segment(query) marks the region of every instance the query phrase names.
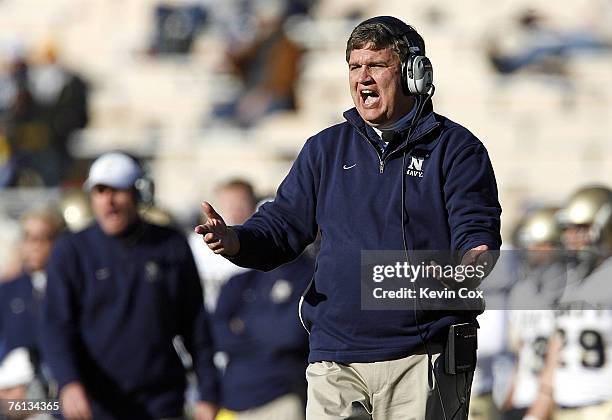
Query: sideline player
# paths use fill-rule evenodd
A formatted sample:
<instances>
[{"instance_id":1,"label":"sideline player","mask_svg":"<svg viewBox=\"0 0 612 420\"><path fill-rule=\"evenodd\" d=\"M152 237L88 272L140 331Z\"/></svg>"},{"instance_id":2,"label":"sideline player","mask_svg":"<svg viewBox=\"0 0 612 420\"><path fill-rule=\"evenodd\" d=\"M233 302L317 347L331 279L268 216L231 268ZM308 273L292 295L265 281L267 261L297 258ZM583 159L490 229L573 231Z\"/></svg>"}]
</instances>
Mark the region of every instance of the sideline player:
<instances>
[{"instance_id":1,"label":"sideline player","mask_svg":"<svg viewBox=\"0 0 612 420\"><path fill-rule=\"evenodd\" d=\"M554 304L563 290L565 265L560 258L561 240L561 230L556 217L558 208L548 207L532 211L526 214L516 230L515 237L516 246L521 254L521 265L518 276L519 280L511 290L509 298L509 341L511 349L516 355L517 360L510 393L505 404L507 410L504 414L504 419L522 419L537 396L540 375L543 368L548 340L554 331Z\"/></svg>"},{"instance_id":2,"label":"sideline player","mask_svg":"<svg viewBox=\"0 0 612 420\"><path fill-rule=\"evenodd\" d=\"M559 302L555 321L556 333L550 340L544 371L541 380L539 397L528 413L535 418L543 418L552 410L553 402L556 406L553 415L554 420L584 420L612 418L612 333L612 291L610 284L612 273L612 190L601 186L591 186L580 189L571 196L566 205L558 215L564 229L562 239L566 250L576 252L577 259L572 272L575 277L570 279Z\"/></svg>"}]
</instances>

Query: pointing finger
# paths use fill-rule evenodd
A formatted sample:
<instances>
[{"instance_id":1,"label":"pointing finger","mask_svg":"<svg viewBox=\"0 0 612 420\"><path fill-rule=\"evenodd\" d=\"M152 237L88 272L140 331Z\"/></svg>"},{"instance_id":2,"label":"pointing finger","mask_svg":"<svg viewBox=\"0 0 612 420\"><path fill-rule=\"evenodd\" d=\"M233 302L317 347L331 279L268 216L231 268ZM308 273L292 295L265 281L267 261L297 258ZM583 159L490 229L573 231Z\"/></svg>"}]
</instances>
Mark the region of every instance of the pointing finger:
<instances>
[{"instance_id":1,"label":"pointing finger","mask_svg":"<svg viewBox=\"0 0 612 420\"><path fill-rule=\"evenodd\" d=\"M202 203L202 208L205 215L210 219L222 219L221 217L212 206L211 204L206 201Z\"/></svg>"}]
</instances>

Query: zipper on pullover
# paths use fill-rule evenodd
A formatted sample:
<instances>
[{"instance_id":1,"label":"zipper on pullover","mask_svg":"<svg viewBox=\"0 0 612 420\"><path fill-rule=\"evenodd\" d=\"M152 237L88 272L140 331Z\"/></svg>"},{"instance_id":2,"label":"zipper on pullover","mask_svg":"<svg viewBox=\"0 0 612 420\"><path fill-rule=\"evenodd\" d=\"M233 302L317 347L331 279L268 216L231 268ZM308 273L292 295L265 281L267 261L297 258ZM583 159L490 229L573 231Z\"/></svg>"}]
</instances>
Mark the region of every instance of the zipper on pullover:
<instances>
[{"instance_id":1,"label":"zipper on pullover","mask_svg":"<svg viewBox=\"0 0 612 420\"><path fill-rule=\"evenodd\" d=\"M355 128L356 130L376 152L379 162L379 173L382 174L384 173L385 164L393 154L401 150L406 147L411 143L415 143L422 138L426 136L439 127L439 123L437 123L428 130L412 140L406 140L406 144L394 150L389 153L383 158L381 154L377 148L368 137L368 136L363 133L356 127ZM402 170L403 173L403 167Z\"/></svg>"},{"instance_id":2,"label":"zipper on pullover","mask_svg":"<svg viewBox=\"0 0 612 420\"><path fill-rule=\"evenodd\" d=\"M369 138L358 129L356 129L357 133L364 138L369 145L373 148L378 158L379 162L379 173L382 174L384 173L384 169L385 161L383 160L381 155L379 151Z\"/></svg>"}]
</instances>

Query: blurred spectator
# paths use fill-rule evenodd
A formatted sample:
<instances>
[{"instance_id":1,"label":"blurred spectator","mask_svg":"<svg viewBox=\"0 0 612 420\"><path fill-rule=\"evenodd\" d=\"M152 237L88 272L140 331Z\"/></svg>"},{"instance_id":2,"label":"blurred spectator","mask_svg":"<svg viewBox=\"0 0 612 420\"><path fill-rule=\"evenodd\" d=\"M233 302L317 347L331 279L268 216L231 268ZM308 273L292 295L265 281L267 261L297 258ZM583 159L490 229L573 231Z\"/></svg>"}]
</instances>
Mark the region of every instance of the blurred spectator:
<instances>
[{"instance_id":1,"label":"blurred spectator","mask_svg":"<svg viewBox=\"0 0 612 420\"><path fill-rule=\"evenodd\" d=\"M40 350L37 341L36 321L39 308L46 286L46 269L53 243L64 228L64 223L59 213L50 208L43 208L27 213L22 219L23 240L22 247L22 261L23 271L19 276L0 286L0 398L44 398L46 394L46 381L42 373L40 361Z\"/></svg>"},{"instance_id":2,"label":"blurred spectator","mask_svg":"<svg viewBox=\"0 0 612 420\"><path fill-rule=\"evenodd\" d=\"M356 20L360 19L369 14L369 9L373 6L372 2L365 0L328 0L324 1L315 1L313 5L313 14L316 18L324 20L343 19Z\"/></svg>"},{"instance_id":3,"label":"blurred spectator","mask_svg":"<svg viewBox=\"0 0 612 420\"><path fill-rule=\"evenodd\" d=\"M538 12L532 9L528 9L519 15L517 21L517 29L514 34L505 31L501 31L488 41L486 54L494 69L501 74L509 74L525 68L559 74L566 73L567 58L585 51L601 51L609 49L612 44L597 34L588 29L576 31L562 30L555 29L543 23L543 16ZM499 38L510 36L518 37L519 47L513 52L504 51Z\"/></svg>"},{"instance_id":4,"label":"blurred spectator","mask_svg":"<svg viewBox=\"0 0 612 420\"><path fill-rule=\"evenodd\" d=\"M49 150L50 144L49 133L42 121L39 109L34 100L29 81L30 73L30 65L26 60L25 56L17 56L10 64L8 81L9 85L6 89L13 95L8 97L3 114L4 133L8 142L10 153L10 163L7 167L8 171L6 185L40 185L44 183L44 175L34 168L30 162L32 157L37 155L38 159L45 167L42 171L48 174L50 184L58 184L57 174L59 170L58 160L53 156L49 156L46 160L42 155L42 151Z\"/></svg>"},{"instance_id":5,"label":"blurred spectator","mask_svg":"<svg viewBox=\"0 0 612 420\"><path fill-rule=\"evenodd\" d=\"M247 3L255 20L251 37L227 39L226 59L233 74L237 76L241 84L241 93L227 103L218 105L212 112L216 117L228 119L242 127L249 127L257 123L259 119L275 111L288 110L295 110L295 91L299 69L300 49L287 35L284 29L284 24L290 10L289 4L280 0L268 0Z\"/></svg>"},{"instance_id":6,"label":"blurred spectator","mask_svg":"<svg viewBox=\"0 0 612 420\"><path fill-rule=\"evenodd\" d=\"M14 176L15 170L15 162L12 158L12 150L7 135L5 125L0 117L0 188L7 187L11 182Z\"/></svg>"},{"instance_id":7,"label":"blurred spectator","mask_svg":"<svg viewBox=\"0 0 612 420\"><path fill-rule=\"evenodd\" d=\"M155 55L166 54L186 54L190 52L194 41L206 22L207 18L207 12L201 5L195 4L177 4L159 3L155 9L155 32L154 39L150 48L150 53Z\"/></svg>"},{"instance_id":8,"label":"blurred spectator","mask_svg":"<svg viewBox=\"0 0 612 420\"><path fill-rule=\"evenodd\" d=\"M227 361L221 377L221 406L235 414L235 420L297 420L304 419L306 392L306 381L303 373L307 365L308 347L308 336L298 317L298 303L314 272L315 256L311 248L296 260L270 272L252 270L232 277L222 287L212 319L213 340L218 351L222 351Z\"/></svg>"},{"instance_id":9,"label":"blurred spectator","mask_svg":"<svg viewBox=\"0 0 612 420\"><path fill-rule=\"evenodd\" d=\"M237 267L228 260L210 250L202 241L200 235L192 234L190 241L206 292L206 307L210 311L217 364L223 372L221 379L221 403L224 409L220 415L242 420L259 419L299 420L304 417L306 384L303 372L307 363L308 342L307 335L298 318L298 301L314 272L314 246L294 262L267 273ZM252 185L241 179L233 179L216 187L215 203L227 214L227 224L241 224L255 212L257 201Z\"/></svg>"},{"instance_id":10,"label":"blurred spectator","mask_svg":"<svg viewBox=\"0 0 612 420\"><path fill-rule=\"evenodd\" d=\"M34 98L41 110L43 122L47 125L50 137L52 154L57 156L59 163L59 177L61 182L70 176L69 170L72 160L67 148L68 140L75 130L83 128L87 125L89 118L88 105L89 87L80 75L59 62L56 45L48 44L42 51L40 60L33 69L31 82Z\"/></svg>"},{"instance_id":11,"label":"blurred spectator","mask_svg":"<svg viewBox=\"0 0 612 420\"><path fill-rule=\"evenodd\" d=\"M183 417L186 372L173 344L174 337L180 336L193 361L193 367L198 377L201 402L197 403L195 412L197 420L212 420L216 414L217 376L212 361L212 351L207 316L203 305L202 290L193 258L185 238L174 229L153 225L141 220L138 210L139 201L152 199L152 185L135 159L125 154L116 152L103 155L92 164L86 184L97 223L83 231L66 235L57 244L50 260L47 294L43 304L41 336L44 341L43 356L58 384L64 417L107 419L154 419Z\"/></svg>"},{"instance_id":12,"label":"blurred spectator","mask_svg":"<svg viewBox=\"0 0 612 420\"><path fill-rule=\"evenodd\" d=\"M49 44L44 50L38 63L34 65L23 55L15 57L10 67L8 79L5 79L5 92L1 105L5 108L0 110L0 139L5 138L8 145L8 156L5 160L1 177L3 186L38 185L54 186L63 181L68 174L72 161L67 149L67 142L73 132L77 129L85 127L88 121L87 98L89 89L81 77L66 68L58 62L55 48Z\"/></svg>"},{"instance_id":13,"label":"blurred spectator","mask_svg":"<svg viewBox=\"0 0 612 420\"><path fill-rule=\"evenodd\" d=\"M13 219L3 212L0 212L0 260L3 264L0 264L0 284L18 276L23 270L21 251L22 241L22 227L18 220Z\"/></svg>"},{"instance_id":14,"label":"blurred spectator","mask_svg":"<svg viewBox=\"0 0 612 420\"><path fill-rule=\"evenodd\" d=\"M208 311L213 313L222 285L234 275L248 270L237 266L228 260L210 250L203 242L201 236L192 232L188 238L205 292L205 304ZM216 187L215 204L227 214L227 223L231 225L242 224L254 213L257 201L253 187L250 183L242 179L233 179Z\"/></svg>"}]
</instances>

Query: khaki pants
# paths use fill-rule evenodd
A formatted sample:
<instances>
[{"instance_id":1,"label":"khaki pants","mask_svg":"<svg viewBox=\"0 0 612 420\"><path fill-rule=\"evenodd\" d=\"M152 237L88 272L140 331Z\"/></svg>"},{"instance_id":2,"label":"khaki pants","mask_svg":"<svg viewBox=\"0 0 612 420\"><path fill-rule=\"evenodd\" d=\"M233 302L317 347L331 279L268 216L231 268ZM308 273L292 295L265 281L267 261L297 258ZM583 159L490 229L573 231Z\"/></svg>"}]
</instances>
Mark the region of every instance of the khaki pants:
<instances>
[{"instance_id":1,"label":"khaki pants","mask_svg":"<svg viewBox=\"0 0 612 420\"><path fill-rule=\"evenodd\" d=\"M612 420L612 400L598 405L577 408L563 409L559 408L555 410L553 417L554 420Z\"/></svg>"},{"instance_id":2,"label":"khaki pants","mask_svg":"<svg viewBox=\"0 0 612 420\"><path fill-rule=\"evenodd\" d=\"M383 362L342 364L324 361L310 364L306 371L308 383L308 396L306 414L307 420L330 420L334 419L375 420L439 420L444 418L440 399L442 399L447 419L462 420L467 419L469 400L468 388L471 386L472 374L448 375L444 373L443 359L438 353L433 355L430 362L428 355L413 355L405 358ZM433 361L435 376L430 368Z\"/></svg>"},{"instance_id":3,"label":"khaki pants","mask_svg":"<svg viewBox=\"0 0 612 420\"><path fill-rule=\"evenodd\" d=\"M252 409L236 412L226 410L222 410L216 418L216 420L304 420L304 409L302 401L296 394L289 394L280 397L262 406Z\"/></svg>"},{"instance_id":4,"label":"khaki pants","mask_svg":"<svg viewBox=\"0 0 612 420\"><path fill-rule=\"evenodd\" d=\"M470 401L469 420L497 420L501 418L501 414L495 405L491 393L477 396L471 396Z\"/></svg>"}]
</instances>

